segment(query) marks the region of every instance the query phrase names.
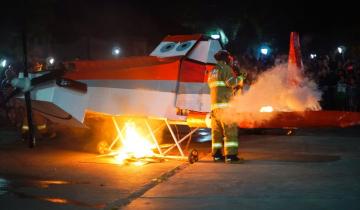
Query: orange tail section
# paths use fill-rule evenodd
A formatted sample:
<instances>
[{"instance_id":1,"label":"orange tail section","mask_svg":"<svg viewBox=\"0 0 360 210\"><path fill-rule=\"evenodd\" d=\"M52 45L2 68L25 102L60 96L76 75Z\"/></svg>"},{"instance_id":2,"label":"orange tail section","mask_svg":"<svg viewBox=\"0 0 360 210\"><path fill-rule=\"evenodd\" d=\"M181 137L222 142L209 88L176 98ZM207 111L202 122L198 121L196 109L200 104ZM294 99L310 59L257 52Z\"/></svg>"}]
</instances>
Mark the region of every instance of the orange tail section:
<instances>
[{"instance_id":1,"label":"orange tail section","mask_svg":"<svg viewBox=\"0 0 360 210\"><path fill-rule=\"evenodd\" d=\"M289 85L298 85L300 82L300 78L301 72L303 68L303 64L301 54L300 46L299 33L297 32L291 32L290 37L290 46L289 50L288 67L288 72L289 70L288 77L288 81Z\"/></svg>"},{"instance_id":2,"label":"orange tail section","mask_svg":"<svg viewBox=\"0 0 360 210\"><path fill-rule=\"evenodd\" d=\"M298 32L291 32L290 37L290 42L289 57L288 61L289 65L293 65L297 67L300 71L303 67L300 45L299 34Z\"/></svg>"}]
</instances>

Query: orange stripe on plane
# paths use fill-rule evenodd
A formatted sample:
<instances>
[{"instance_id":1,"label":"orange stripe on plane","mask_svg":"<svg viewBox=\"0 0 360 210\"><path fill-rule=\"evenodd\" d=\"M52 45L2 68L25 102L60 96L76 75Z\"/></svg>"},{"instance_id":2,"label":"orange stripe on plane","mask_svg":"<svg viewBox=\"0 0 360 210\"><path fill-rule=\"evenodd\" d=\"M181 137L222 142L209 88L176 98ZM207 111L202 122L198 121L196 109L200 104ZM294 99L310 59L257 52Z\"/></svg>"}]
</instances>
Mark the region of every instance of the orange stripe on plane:
<instances>
[{"instance_id":1,"label":"orange stripe on plane","mask_svg":"<svg viewBox=\"0 0 360 210\"><path fill-rule=\"evenodd\" d=\"M214 65L208 64L204 64L196 62L193 62L188 60L184 60L181 65L181 71L180 81L183 82L197 82L202 83L207 82L207 77L209 69L211 69L215 66Z\"/></svg>"},{"instance_id":2,"label":"orange stripe on plane","mask_svg":"<svg viewBox=\"0 0 360 210\"><path fill-rule=\"evenodd\" d=\"M179 71L180 59L172 59L171 62L162 62L147 64L139 65L135 62L133 65L127 66L124 62L104 61L87 61L75 62L75 71L67 73L66 77L70 79L79 80L177 80Z\"/></svg>"},{"instance_id":3,"label":"orange stripe on plane","mask_svg":"<svg viewBox=\"0 0 360 210\"><path fill-rule=\"evenodd\" d=\"M152 56L144 56L142 57L133 57L116 60L79 61L75 61L75 71L67 73L66 78L77 80L160 80L177 81L178 79L182 82L195 82L202 83L207 82L207 74L208 70L213 68L214 65L208 64L204 64L187 60L180 61L180 57L160 58ZM179 74L180 62L182 62L181 66L180 77Z\"/></svg>"}]
</instances>

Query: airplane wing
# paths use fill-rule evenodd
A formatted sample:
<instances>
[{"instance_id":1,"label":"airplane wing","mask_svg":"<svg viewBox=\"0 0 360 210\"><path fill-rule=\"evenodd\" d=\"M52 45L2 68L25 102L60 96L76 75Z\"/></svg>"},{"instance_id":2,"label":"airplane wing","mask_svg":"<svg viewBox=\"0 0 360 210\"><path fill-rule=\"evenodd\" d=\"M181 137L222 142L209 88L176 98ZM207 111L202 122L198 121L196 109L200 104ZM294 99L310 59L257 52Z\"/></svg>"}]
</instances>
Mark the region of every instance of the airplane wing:
<instances>
[{"instance_id":1,"label":"airplane wing","mask_svg":"<svg viewBox=\"0 0 360 210\"><path fill-rule=\"evenodd\" d=\"M87 128L86 126L72 116L56 105L50 102L44 101L32 100L32 105L33 113L42 115L45 118L51 121L51 122L59 124L64 126L80 128ZM25 101L22 99L17 99L21 105L25 108Z\"/></svg>"}]
</instances>

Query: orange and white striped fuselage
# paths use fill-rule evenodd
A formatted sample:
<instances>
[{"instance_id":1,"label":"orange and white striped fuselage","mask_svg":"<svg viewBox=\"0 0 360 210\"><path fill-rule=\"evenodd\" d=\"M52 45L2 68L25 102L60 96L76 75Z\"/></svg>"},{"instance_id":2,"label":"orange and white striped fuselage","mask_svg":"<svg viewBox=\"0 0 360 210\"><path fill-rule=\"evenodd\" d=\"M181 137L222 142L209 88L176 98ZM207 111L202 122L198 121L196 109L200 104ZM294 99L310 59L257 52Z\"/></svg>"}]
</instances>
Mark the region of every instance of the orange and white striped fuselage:
<instances>
[{"instance_id":1,"label":"orange and white striped fuselage","mask_svg":"<svg viewBox=\"0 0 360 210\"><path fill-rule=\"evenodd\" d=\"M114 115L148 116L179 120L186 120L185 116L177 115L178 109L202 112L210 112L209 89L207 83L207 73L216 63L212 55L223 48L219 41L202 35L182 35L180 36L167 36L149 56L131 57L114 60L74 61L75 69L65 75L65 78L76 80L87 84L88 88L87 93L80 93L53 85L47 87L34 92L33 99L52 102L70 114L78 120L83 121L86 110Z\"/></svg>"}]
</instances>

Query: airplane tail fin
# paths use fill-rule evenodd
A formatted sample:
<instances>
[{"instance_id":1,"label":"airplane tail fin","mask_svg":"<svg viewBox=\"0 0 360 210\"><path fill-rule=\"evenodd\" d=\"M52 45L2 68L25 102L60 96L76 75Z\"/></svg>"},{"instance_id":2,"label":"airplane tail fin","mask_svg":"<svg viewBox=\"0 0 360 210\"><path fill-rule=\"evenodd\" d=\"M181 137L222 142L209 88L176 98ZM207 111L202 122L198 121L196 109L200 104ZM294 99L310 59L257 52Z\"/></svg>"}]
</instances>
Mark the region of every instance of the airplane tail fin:
<instances>
[{"instance_id":1,"label":"airplane tail fin","mask_svg":"<svg viewBox=\"0 0 360 210\"><path fill-rule=\"evenodd\" d=\"M300 84L299 77L303 68L303 64L302 59L300 47L299 33L297 32L291 32L290 37L289 55L288 62L288 80L289 84L294 85Z\"/></svg>"},{"instance_id":2,"label":"airplane tail fin","mask_svg":"<svg viewBox=\"0 0 360 210\"><path fill-rule=\"evenodd\" d=\"M299 33L297 32L291 32L290 37L290 42L289 57L288 61L289 65L296 65L296 66L300 71L303 67L303 64L301 54L300 46Z\"/></svg>"}]
</instances>

